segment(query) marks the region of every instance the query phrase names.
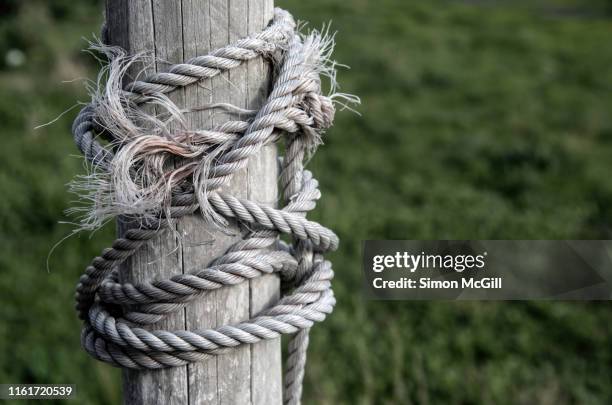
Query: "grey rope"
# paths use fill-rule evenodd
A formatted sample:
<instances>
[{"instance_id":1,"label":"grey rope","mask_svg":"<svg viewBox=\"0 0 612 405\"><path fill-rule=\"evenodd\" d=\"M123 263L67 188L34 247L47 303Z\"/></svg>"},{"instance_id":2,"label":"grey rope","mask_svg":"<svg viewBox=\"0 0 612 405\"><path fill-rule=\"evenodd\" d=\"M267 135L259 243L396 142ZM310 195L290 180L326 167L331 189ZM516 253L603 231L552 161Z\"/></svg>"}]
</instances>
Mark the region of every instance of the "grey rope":
<instances>
[{"instance_id":1,"label":"grey rope","mask_svg":"<svg viewBox=\"0 0 612 405\"><path fill-rule=\"evenodd\" d=\"M212 146L224 146L223 152L214 159L201 182L173 192L170 208L160 211L160 219L147 221L139 228L130 229L92 261L81 277L76 289L76 309L83 322L82 343L86 351L95 358L119 367L152 369L180 366L226 352L237 346L277 338L283 334L292 334L286 366L284 401L295 405L300 402L310 327L331 313L335 304L331 283L333 272L330 263L322 255L338 247L338 238L332 231L305 217L321 196L317 181L303 164L307 152L312 149L313 143L333 121L334 109L331 99L322 95L319 74L313 55L317 40L311 36L303 38L295 32L295 24L289 12L276 8L274 19L265 30L254 36L172 67L166 72L124 85L122 99L131 105L146 103L149 97L192 84L238 66L245 61L261 56L272 59L278 64L273 90L261 108L250 121L229 121L213 129L199 131L198 138L189 144L181 143L179 134L174 141L177 147L192 152L193 144L201 143L202 149L197 152L203 157ZM164 229L169 219L208 210L216 217L235 219L251 231L245 238L237 242L207 267L166 279L137 284L120 283L118 266ZM211 290L238 284L271 273L278 273L282 281L283 296L278 302L250 319L237 324L199 331L177 331L147 330L138 326L153 324ZM220 190L263 146L278 139L284 132L287 138L285 155L281 162L280 182L285 206L279 209L229 195ZM113 160L127 146L121 134L108 133L104 136L119 141L106 148L96 139L102 130L98 124L99 105L94 101L82 109L72 126L75 143L86 159L99 170L112 170ZM186 160L182 170L196 176L198 165ZM289 235L293 241L290 246L279 239L280 234Z\"/></svg>"}]
</instances>

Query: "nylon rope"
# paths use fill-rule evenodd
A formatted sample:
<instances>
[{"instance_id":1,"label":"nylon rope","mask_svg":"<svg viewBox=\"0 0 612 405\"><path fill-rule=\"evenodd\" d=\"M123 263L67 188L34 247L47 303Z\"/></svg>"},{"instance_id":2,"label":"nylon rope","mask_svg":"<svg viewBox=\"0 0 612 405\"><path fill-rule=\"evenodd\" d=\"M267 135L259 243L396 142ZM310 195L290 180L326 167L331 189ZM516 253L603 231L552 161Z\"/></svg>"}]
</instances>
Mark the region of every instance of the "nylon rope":
<instances>
[{"instance_id":1,"label":"nylon rope","mask_svg":"<svg viewBox=\"0 0 612 405\"><path fill-rule=\"evenodd\" d=\"M202 56L171 66L168 70L125 85L120 95L122 102L133 109L177 88L192 85L240 65L248 60L263 57L272 61L275 70L272 90L262 107L246 121L228 121L209 130L200 131L198 141L169 140L176 148L189 150L190 159L183 158L181 187L172 187L171 202L166 210L156 206L158 218L145 220L140 227L127 230L88 265L76 288L76 308L83 325L81 340L86 351L95 358L116 366L137 369L158 369L202 361L242 345L277 338L283 334L292 334L285 364L284 403L300 403L310 328L331 313L336 302L330 283L334 275L330 261L324 260L324 254L338 248L338 237L330 230L306 217L321 196L317 181L303 163L314 143L332 123L335 111L332 98L321 93L320 64L314 59L323 58L320 39L313 35L299 35L291 14L277 7L273 20L262 32ZM167 228L169 220L205 210L204 204L213 217L235 220L249 232L206 268L160 280L135 284L119 282L119 265ZM280 274L283 295L275 304L244 322L203 330L149 330L145 328L212 290L241 283L271 273ZM262 147L283 137L285 146L279 179L284 207L277 209L251 200L234 197L221 189ZM132 145L144 142L140 138L126 139L125 134L102 127L100 116L105 113L102 103L95 99L80 111L72 126L75 143L88 162L100 172L112 172L120 155ZM219 151L208 167L198 169L197 159L203 159L214 150ZM292 243L283 243L278 235L289 235ZM107 146L101 143L100 138L111 140ZM205 177L190 182L198 174ZM162 154L173 155L165 149Z\"/></svg>"}]
</instances>

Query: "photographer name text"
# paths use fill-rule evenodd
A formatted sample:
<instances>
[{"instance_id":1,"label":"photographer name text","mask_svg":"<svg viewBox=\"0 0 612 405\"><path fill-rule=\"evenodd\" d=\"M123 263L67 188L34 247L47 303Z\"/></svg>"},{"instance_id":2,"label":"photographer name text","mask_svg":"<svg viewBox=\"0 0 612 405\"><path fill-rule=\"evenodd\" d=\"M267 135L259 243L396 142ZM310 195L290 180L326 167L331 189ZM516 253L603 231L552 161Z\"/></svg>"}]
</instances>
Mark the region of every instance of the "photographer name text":
<instances>
[{"instance_id":1,"label":"photographer name text","mask_svg":"<svg viewBox=\"0 0 612 405\"><path fill-rule=\"evenodd\" d=\"M381 275L391 273L396 276L398 271L408 272L412 277L396 277L392 280L387 280L382 277L376 277L372 279L372 286L376 289L502 289L502 277L484 277L480 274L476 277L464 273L459 280L449 280L424 276L422 272L434 270L461 273L465 271L482 273L486 267L487 252L477 255L453 255L427 254L423 252L419 254L412 254L408 252L397 252L391 255L377 255L373 257L371 270ZM421 273L416 277L412 278L416 272Z\"/></svg>"}]
</instances>

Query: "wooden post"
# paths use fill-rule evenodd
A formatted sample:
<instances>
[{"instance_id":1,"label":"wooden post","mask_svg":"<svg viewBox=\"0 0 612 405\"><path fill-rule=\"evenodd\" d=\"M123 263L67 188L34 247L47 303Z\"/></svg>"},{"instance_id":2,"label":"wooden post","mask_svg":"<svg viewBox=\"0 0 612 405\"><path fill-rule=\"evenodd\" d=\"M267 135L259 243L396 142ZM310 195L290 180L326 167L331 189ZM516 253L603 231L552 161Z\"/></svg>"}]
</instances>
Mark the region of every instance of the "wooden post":
<instances>
[{"instance_id":1,"label":"wooden post","mask_svg":"<svg viewBox=\"0 0 612 405\"><path fill-rule=\"evenodd\" d=\"M158 60L177 63L226 45L242 37L261 31L273 16L273 0L107 0L106 7L108 38L111 44L123 46L130 54L150 50ZM280 338L254 345L244 346L204 362L177 368L149 371L123 370L124 404L281 404L281 355ZM234 223L231 236L206 225L198 215L178 219L176 227L183 240L181 245L171 233L166 233L149 244L130 259L121 270L122 281L135 282L163 278L201 268L220 255L234 242L242 236ZM278 299L279 281L277 275L269 275L259 279L212 292L152 327L156 329L178 330L182 329L199 330L245 320ZM179 107L190 108L218 102L228 102L240 107L254 109L261 105L269 91L270 66L262 60L254 60L214 78L172 92L169 96ZM277 180L276 147L271 144L249 163L248 168L236 174L226 190L239 197L245 197L264 203L275 204L277 197ZM186 114L188 124L195 128L207 128L228 118L222 112L209 110ZM163 72L167 66L161 61L152 68ZM119 233L125 232L126 225L119 225Z\"/></svg>"}]
</instances>

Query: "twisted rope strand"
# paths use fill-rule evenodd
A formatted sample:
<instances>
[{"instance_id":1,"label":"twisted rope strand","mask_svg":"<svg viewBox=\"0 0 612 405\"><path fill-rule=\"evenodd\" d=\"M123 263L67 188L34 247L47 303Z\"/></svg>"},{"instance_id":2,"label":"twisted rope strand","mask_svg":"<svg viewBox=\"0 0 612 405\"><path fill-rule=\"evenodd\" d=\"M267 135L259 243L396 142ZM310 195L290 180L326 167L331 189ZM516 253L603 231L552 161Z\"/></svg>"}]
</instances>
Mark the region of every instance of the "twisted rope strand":
<instances>
[{"instance_id":1,"label":"twisted rope strand","mask_svg":"<svg viewBox=\"0 0 612 405\"><path fill-rule=\"evenodd\" d=\"M272 54L277 50L283 49L295 35L295 22L291 14L281 8L276 8L272 22L266 29L254 37L241 40L235 44L217 50L208 55L193 58L184 63L173 65L168 72L155 73L142 80L138 80L127 84L124 89L122 96L131 102L140 103L147 101L147 96L167 93L177 88L192 84L202 80L211 78L225 71L236 67L244 62L262 55L267 56ZM96 166L107 163L114 154L100 144L94 131L94 124L95 106L89 103L79 113L73 124L72 131L75 143L85 158Z\"/></svg>"},{"instance_id":2,"label":"twisted rope strand","mask_svg":"<svg viewBox=\"0 0 612 405\"><path fill-rule=\"evenodd\" d=\"M211 129L177 131L169 138L152 134L129 138L97 124L103 117L105 99L95 100L80 111L72 127L76 146L96 170L113 175L125 154L134 154L129 173L142 173L139 168L155 161L157 177L147 188L171 179L169 205L156 207L157 216L144 218L140 227L130 229L89 264L76 287L76 309L84 324L81 339L83 348L95 358L119 367L155 369L180 366L224 353L235 347L292 333L286 365L284 402L300 404L309 331L315 322L321 322L331 313L335 304L331 283L334 274L330 263L322 255L338 247L338 237L330 230L305 217L321 196L316 178L304 166L304 158L317 144L322 134L333 122L334 109L331 99L321 94L320 72L325 70L326 41L315 33L303 38L295 32L295 22L288 12L276 8L273 22L260 33L202 56L171 66L167 72L157 73L126 85L121 92L121 100L128 112L175 89L212 77L257 57L267 57L277 64L274 86L264 105L247 121L228 121ZM119 265L167 228L168 220L199 212L207 219L222 222L232 218L250 232L207 266L163 280L135 284L119 282ZM236 324L198 331L147 330L139 326L154 324L210 291L274 273L281 275L283 295L278 302L250 319ZM220 190L265 145L275 141L285 133L287 137L285 157L281 161L280 185L285 206L279 209L224 193ZM99 144L97 137L101 130L111 142L112 149ZM291 246L279 240L280 233L292 237ZM175 168L165 169L167 159L177 162Z\"/></svg>"}]
</instances>

